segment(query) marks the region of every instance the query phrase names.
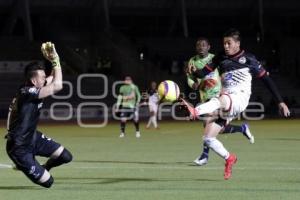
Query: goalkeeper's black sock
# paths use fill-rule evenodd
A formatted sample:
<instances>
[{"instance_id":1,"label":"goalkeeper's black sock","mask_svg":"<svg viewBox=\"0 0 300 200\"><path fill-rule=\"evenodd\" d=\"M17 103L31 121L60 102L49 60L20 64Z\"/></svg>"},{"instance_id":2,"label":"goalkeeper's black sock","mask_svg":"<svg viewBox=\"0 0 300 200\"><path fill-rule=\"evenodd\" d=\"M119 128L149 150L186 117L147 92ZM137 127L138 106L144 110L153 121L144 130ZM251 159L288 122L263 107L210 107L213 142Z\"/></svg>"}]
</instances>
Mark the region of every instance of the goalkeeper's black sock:
<instances>
[{"instance_id":1,"label":"goalkeeper's black sock","mask_svg":"<svg viewBox=\"0 0 300 200\"><path fill-rule=\"evenodd\" d=\"M125 133L126 122L121 122L121 133Z\"/></svg>"},{"instance_id":2,"label":"goalkeeper's black sock","mask_svg":"<svg viewBox=\"0 0 300 200\"><path fill-rule=\"evenodd\" d=\"M244 129L243 130L243 126L232 125L228 124L230 125L225 126L223 131L222 134L227 134L236 133L238 132L243 133Z\"/></svg>"},{"instance_id":3,"label":"goalkeeper's black sock","mask_svg":"<svg viewBox=\"0 0 300 200\"><path fill-rule=\"evenodd\" d=\"M139 121L134 121L135 129L136 127L136 132L139 132Z\"/></svg>"},{"instance_id":4,"label":"goalkeeper's black sock","mask_svg":"<svg viewBox=\"0 0 300 200\"><path fill-rule=\"evenodd\" d=\"M51 158L43 165L46 170L47 168L48 172L51 168L56 167L65 163L71 162L73 158L72 154L66 149L64 149L60 156L56 158Z\"/></svg>"}]
</instances>

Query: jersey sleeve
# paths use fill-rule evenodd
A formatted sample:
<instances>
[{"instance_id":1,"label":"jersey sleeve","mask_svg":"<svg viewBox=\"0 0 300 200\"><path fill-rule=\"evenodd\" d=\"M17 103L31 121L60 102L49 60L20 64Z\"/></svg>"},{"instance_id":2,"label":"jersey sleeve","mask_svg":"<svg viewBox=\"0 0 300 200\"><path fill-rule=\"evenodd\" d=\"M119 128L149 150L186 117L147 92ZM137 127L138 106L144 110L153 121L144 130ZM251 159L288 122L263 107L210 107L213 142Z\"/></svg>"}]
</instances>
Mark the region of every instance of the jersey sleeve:
<instances>
[{"instance_id":1,"label":"jersey sleeve","mask_svg":"<svg viewBox=\"0 0 300 200\"><path fill-rule=\"evenodd\" d=\"M187 73L186 75L187 79L187 83L190 88L192 88L192 87L195 82L195 79L194 81L193 76ZM194 62L193 58L191 58L188 63L188 67L189 67L194 64Z\"/></svg>"},{"instance_id":2,"label":"jersey sleeve","mask_svg":"<svg viewBox=\"0 0 300 200\"><path fill-rule=\"evenodd\" d=\"M37 99L38 99L39 95L40 89L35 87L25 87L21 88L21 96L23 96L23 98L29 101L31 101Z\"/></svg>"},{"instance_id":3,"label":"jersey sleeve","mask_svg":"<svg viewBox=\"0 0 300 200\"><path fill-rule=\"evenodd\" d=\"M192 76L187 74L187 83L190 88L193 88L193 85L195 82L192 77Z\"/></svg>"},{"instance_id":4,"label":"jersey sleeve","mask_svg":"<svg viewBox=\"0 0 300 200\"><path fill-rule=\"evenodd\" d=\"M119 91L117 99L117 108L119 108L122 102L123 98L123 87L121 86L119 90Z\"/></svg>"},{"instance_id":5,"label":"jersey sleeve","mask_svg":"<svg viewBox=\"0 0 300 200\"><path fill-rule=\"evenodd\" d=\"M247 59L251 68L250 67L250 72L255 76L253 77L257 77L259 78L265 75L267 72L260 62L256 59L256 57L252 55L247 55L248 59Z\"/></svg>"},{"instance_id":6,"label":"jersey sleeve","mask_svg":"<svg viewBox=\"0 0 300 200\"><path fill-rule=\"evenodd\" d=\"M193 74L194 76L198 78L202 78L204 77L215 70L219 65L220 60L220 56L218 55L217 55L209 62L200 70L196 70Z\"/></svg>"}]
</instances>

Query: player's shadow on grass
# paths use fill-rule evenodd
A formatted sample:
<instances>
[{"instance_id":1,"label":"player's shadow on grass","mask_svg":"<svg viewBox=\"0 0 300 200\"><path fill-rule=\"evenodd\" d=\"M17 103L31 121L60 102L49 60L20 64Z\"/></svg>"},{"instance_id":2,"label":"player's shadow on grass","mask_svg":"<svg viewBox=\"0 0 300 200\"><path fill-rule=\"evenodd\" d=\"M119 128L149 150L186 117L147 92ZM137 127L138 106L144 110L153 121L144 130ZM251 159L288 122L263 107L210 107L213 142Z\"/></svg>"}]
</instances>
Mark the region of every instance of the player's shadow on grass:
<instances>
[{"instance_id":1,"label":"player's shadow on grass","mask_svg":"<svg viewBox=\"0 0 300 200\"><path fill-rule=\"evenodd\" d=\"M41 186L41 188L34 186L0 186L0 190L36 190L43 189Z\"/></svg>"},{"instance_id":2,"label":"player's shadow on grass","mask_svg":"<svg viewBox=\"0 0 300 200\"><path fill-rule=\"evenodd\" d=\"M91 163L109 163L126 164L137 164L154 165L160 165L177 164L190 164L190 162L162 162L146 161L113 161L97 160L75 160L72 162L76 162Z\"/></svg>"},{"instance_id":3,"label":"player's shadow on grass","mask_svg":"<svg viewBox=\"0 0 300 200\"><path fill-rule=\"evenodd\" d=\"M170 178L122 178L118 177L112 178L90 177L76 177L72 178L70 177L66 177L64 178L60 177L55 179L60 180L74 180L78 181L79 180L83 181L83 180L87 181L91 181L93 182L83 183L82 182L79 184L112 184L116 183L133 182L174 182L193 181L220 181L222 180L206 179L196 179L190 178L192 179L185 178L187 179L177 178L179 179L173 178L174 179Z\"/></svg>"},{"instance_id":4,"label":"player's shadow on grass","mask_svg":"<svg viewBox=\"0 0 300 200\"><path fill-rule=\"evenodd\" d=\"M286 141L300 141L300 138L272 138L267 140L273 140Z\"/></svg>"}]
</instances>

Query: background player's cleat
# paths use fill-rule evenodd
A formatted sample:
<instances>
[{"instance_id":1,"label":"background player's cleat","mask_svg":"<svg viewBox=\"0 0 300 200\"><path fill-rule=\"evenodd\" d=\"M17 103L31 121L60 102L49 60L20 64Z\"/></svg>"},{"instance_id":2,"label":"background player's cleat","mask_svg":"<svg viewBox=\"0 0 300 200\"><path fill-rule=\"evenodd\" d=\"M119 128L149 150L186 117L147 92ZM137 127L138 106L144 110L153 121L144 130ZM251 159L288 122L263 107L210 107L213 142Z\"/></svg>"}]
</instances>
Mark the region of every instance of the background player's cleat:
<instances>
[{"instance_id":1,"label":"background player's cleat","mask_svg":"<svg viewBox=\"0 0 300 200\"><path fill-rule=\"evenodd\" d=\"M125 137L125 134L124 133L120 133L120 136L118 137L123 138Z\"/></svg>"},{"instance_id":2,"label":"background player's cleat","mask_svg":"<svg viewBox=\"0 0 300 200\"><path fill-rule=\"evenodd\" d=\"M248 124L242 124L243 130L244 130L243 133L244 136L247 137L247 138L252 145L255 141L254 138L255 137L251 134Z\"/></svg>"},{"instance_id":3,"label":"background player's cleat","mask_svg":"<svg viewBox=\"0 0 300 200\"><path fill-rule=\"evenodd\" d=\"M202 166L208 163L208 159L209 158L200 156L193 161L196 165L201 166Z\"/></svg>"},{"instance_id":4,"label":"background player's cleat","mask_svg":"<svg viewBox=\"0 0 300 200\"><path fill-rule=\"evenodd\" d=\"M197 118L195 117L197 117L195 108L187 101L182 98L180 98L182 105L184 105L188 110L190 114L190 118L194 120Z\"/></svg>"},{"instance_id":5,"label":"background player's cleat","mask_svg":"<svg viewBox=\"0 0 300 200\"><path fill-rule=\"evenodd\" d=\"M136 133L136 138L140 138L141 136L140 132L138 130Z\"/></svg>"},{"instance_id":6,"label":"background player's cleat","mask_svg":"<svg viewBox=\"0 0 300 200\"><path fill-rule=\"evenodd\" d=\"M232 171L232 166L237 162L237 158L235 154L230 154L228 158L225 163L224 175L224 179L227 180L231 177Z\"/></svg>"}]
</instances>

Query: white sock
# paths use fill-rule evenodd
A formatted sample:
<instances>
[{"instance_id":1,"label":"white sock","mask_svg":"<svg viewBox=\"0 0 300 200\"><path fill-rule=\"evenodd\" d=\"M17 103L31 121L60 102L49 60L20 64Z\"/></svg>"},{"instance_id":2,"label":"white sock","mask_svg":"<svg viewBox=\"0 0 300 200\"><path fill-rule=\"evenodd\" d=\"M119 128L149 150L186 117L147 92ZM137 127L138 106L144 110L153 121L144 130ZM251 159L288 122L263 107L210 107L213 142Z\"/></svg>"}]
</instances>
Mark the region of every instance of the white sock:
<instances>
[{"instance_id":1,"label":"white sock","mask_svg":"<svg viewBox=\"0 0 300 200\"><path fill-rule=\"evenodd\" d=\"M156 115L152 116L153 119L152 120L154 127L157 128L157 120Z\"/></svg>"},{"instance_id":2,"label":"white sock","mask_svg":"<svg viewBox=\"0 0 300 200\"><path fill-rule=\"evenodd\" d=\"M220 108L221 106L220 102L218 98L212 98L211 100L198 106L195 108L196 110L197 115L201 115L211 113L216 110Z\"/></svg>"},{"instance_id":3,"label":"white sock","mask_svg":"<svg viewBox=\"0 0 300 200\"><path fill-rule=\"evenodd\" d=\"M151 116L148 121L147 127L150 127L151 126L152 118Z\"/></svg>"},{"instance_id":4,"label":"white sock","mask_svg":"<svg viewBox=\"0 0 300 200\"><path fill-rule=\"evenodd\" d=\"M225 159L228 159L229 155L229 153L225 148L221 142L214 137L212 138L207 138L207 136L204 140L207 145L208 146L213 150L220 156Z\"/></svg>"}]
</instances>

